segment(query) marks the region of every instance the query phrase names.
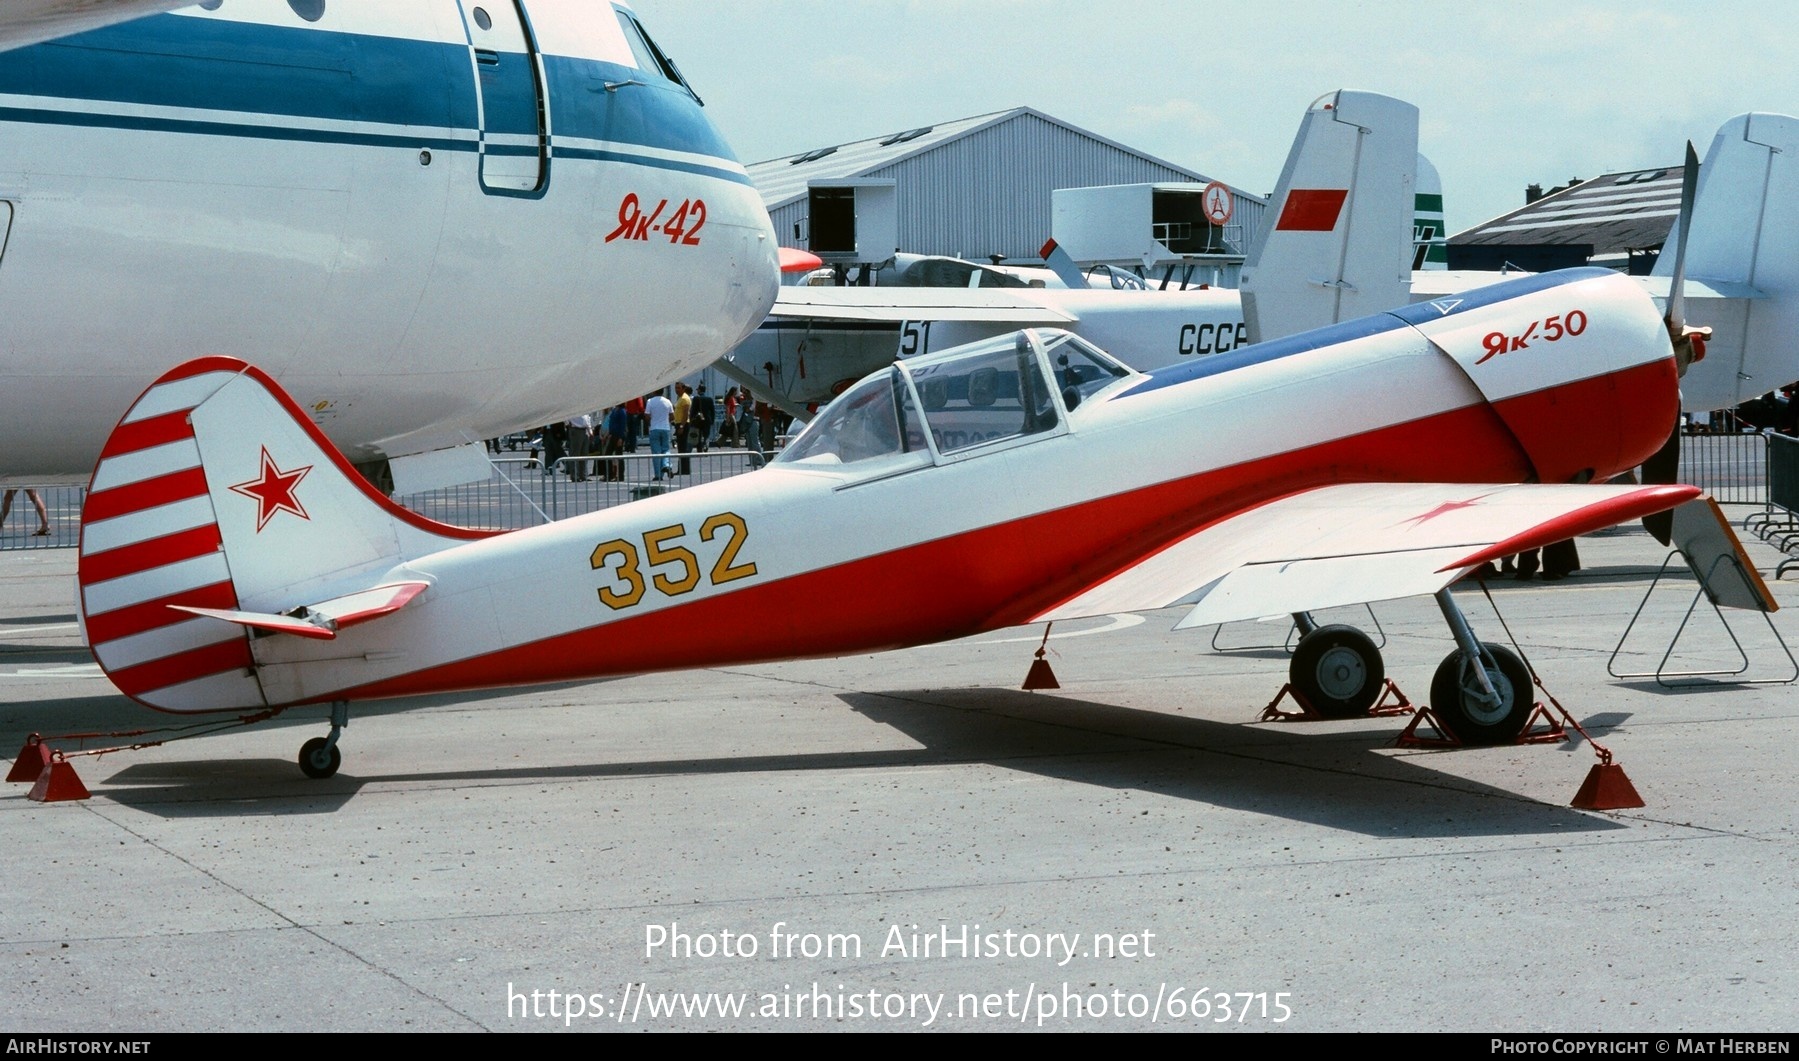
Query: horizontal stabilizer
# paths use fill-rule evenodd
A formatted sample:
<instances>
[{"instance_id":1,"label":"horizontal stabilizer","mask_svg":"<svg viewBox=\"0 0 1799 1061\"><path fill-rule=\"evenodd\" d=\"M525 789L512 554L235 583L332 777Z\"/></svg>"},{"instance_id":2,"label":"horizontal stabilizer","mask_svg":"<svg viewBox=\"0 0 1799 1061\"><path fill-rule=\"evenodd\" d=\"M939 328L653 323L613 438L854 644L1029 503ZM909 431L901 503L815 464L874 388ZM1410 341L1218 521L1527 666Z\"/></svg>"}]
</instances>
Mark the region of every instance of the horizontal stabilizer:
<instances>
[{"instance_id":1,"label":"horizontal stabilizer","mask_svg":"<svg viewBox=\"0 0 1799 1061\"><path fill-rule=\"evenodd\" d=\"M275 614L169 604L174 610L222 620L254 629L275 633L286 633L313 639L334 639L338 630L372 620L399 610L425 590L429 584L424 582L401 582L345 595L284 614Z\"/></svg>"},{"instance_id":2,"label":"horizontal stabilizer","mask_svg":"<svg viewBox=\"0 0 1799 1061\"><path fill-rule=\"evenodd\" d=\"M1491 557L1534 548L1672 507L1700 494L1691 486L1376 484L1331 485L1282 498L1211 525L1143 559L1032 620L1043 621L1196 604L1181 628L1436 592Z\"/></svg>"}]
</instances>

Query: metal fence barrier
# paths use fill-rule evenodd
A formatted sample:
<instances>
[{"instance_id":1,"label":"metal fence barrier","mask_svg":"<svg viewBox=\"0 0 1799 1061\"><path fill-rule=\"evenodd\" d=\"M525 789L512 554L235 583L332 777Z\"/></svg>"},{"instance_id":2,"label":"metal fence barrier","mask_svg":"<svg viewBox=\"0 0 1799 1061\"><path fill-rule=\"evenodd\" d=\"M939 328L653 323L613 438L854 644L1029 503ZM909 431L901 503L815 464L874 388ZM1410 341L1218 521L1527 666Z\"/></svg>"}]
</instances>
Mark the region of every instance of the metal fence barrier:
<instances>
[{"instance_id":1,"label":"metal fence barrier","mask_svg":"<svg viewBox=\"0 0 1799 1061\"><path fill-rule=\"evenodd\" d=\"M1769 438L1767 470L1768 491L1765 509L1762 514L1745 521L1745 527L1790 556L1776 567L1775 578L1783 577L1788 570L1799 567L1799 482L1799 439L1774 433Z\"/></svg>"},{"instance_id":2,"label":"metal fence barrier","mask_svg":"<svg viewBox=\"0 0 1799 1061\"><path fill-rule=\"evenodd\" d=\"M86 492L83 486L55 485L47 486L5 488L2 496L10 500L10 506L0 499L0 508L6 508L4 521L0 523L0 550L69 548L79 544L80 520ZM46 533L40 534L39 501L43 506L42 520Z\"/></svg>"},{"instance_id":3,"label":"metal fence barrier","mask_svg":"<svg viewBox=\"0 0 1799 1061\"><path fill-rule=\"evenodd\" d=\"M1700 487L1722 504L1765 504L1768 498L1767 479L1769 436L1756 432L1703 433L1683 433L1677 482Z\"/></svg>"},{"instance_id":4,"label":"metal fence barrier","mask_svg":"<svg viewBox=\"0 0 1799 1061\"><path fill-rule=\"evenodd\" d=\"M453 525L480 529L514 530L574 516L740 474L764 463L762 455L741 449L712 450L702 453L655 455L641 449L638 453L563 459L547 469L537 458L495 457L489 479L393 499L399 504L428 518ZM78 545L86 487L61 485L7 489L13 501L0 528L0 550L71 548ZM47 534L37 534L40 519L33 496L43 502ZM665 478L655 475L659 468L667 470Z\"/></svg>"},{"instance_id":5,"label":"metal fence barrier","mask_svg":"<svg viewBox=\"0 0 1799 1061\"><path fill-rule=\"evenodd\" d=\"M512 530L567 518L741 474L765 463L760 454L738 449L658 455L642 450L636 453L561 459L549 466L530 458L498 458L489 480L396 498L397 503L438 522L479 529Z\"/></svg>"},{"instance_id":6,"label":"metal fence barrier","mask_svg":"<svg viewBox=\"0 0 1799 1061\"><path fill-rule=\"evenodd\" d=\"M1768 468L1768 503L1785 509L1790 513L1799 513L1799 438L1779 434L1769 435Z\"/></svg>"}]
</instances>

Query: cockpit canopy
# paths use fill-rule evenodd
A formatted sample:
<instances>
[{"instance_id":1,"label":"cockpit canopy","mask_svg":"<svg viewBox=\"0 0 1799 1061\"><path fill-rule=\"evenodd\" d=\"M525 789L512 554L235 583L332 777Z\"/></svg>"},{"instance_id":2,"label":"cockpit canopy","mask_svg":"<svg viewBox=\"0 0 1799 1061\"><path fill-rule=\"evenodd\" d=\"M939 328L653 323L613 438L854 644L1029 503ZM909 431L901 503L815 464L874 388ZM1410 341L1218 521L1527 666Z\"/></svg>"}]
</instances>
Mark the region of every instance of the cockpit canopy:
<instances>
[{"instance_id":1,"label":"cockpit canopy","mask_svg":"<svg viewBox=\"0 0 1799 1061\"><path fill-rule=\"evenodd\" d=\"M846 465L878 461L898 467L954 459L1058 433L1066 428L1066 417L1094 394L1131 375L1130 370L1087 342L1067 332L1026 330L923 357L899 362L860 381L828 406L779 458L782 463L813 466Z\"/></svg>"}]
</instances>

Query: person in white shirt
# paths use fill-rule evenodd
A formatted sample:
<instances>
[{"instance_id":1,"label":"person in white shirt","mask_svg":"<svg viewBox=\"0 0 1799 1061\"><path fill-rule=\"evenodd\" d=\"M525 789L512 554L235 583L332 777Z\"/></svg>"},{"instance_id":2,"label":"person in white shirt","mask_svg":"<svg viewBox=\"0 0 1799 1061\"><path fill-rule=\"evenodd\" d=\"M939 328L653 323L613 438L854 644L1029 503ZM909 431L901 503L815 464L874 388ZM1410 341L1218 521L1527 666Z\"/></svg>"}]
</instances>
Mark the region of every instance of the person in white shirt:
<instances>
[{"instance_id":1,"label":"person in white shirt","mask_svg":"<svg viewBox=\"0 0 1799 1061\"><path fill-rule=\"evenodd\" d=\"M646 411L649 421L649 432L651 452L656 455L652 462L653 473L656 479L673 478L669 463L663 455L670 451L673 405L664 392L659 392L647 400Z\"/></svg>"},{"instance_id":2,"label":"person in white shirt","mask_svg":"<svg viewBox=\"0 0 1799 1061\"><path fill-rule=\"evenodd\" d=\"M567 420L568 444L568 455L571 459L566 465L571 481L580 482L587 480L589 468L589 462L577 458L584 458L591 452L592 426L592 417L584 413Z\"/></svg>"}]
</instances>

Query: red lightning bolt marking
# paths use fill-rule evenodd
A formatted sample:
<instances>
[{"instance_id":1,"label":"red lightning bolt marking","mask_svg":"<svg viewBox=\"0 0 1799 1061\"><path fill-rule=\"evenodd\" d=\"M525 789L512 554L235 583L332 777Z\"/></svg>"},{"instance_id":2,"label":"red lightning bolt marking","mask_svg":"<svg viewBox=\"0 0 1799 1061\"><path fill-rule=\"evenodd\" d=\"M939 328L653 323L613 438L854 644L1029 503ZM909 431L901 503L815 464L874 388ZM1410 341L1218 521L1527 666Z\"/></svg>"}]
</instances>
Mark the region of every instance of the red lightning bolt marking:
<instances>
[{"instance_id":1,"label":"red lightning bolt marking","mask_svg":"<svg viewBox=\"0 0 1799 1061\"><path fill-rule=\"evenodd\" d=\"M295 495L296 488L312 469L311 465L284 472L278 468L265 447L261 451L261 473L260 478L231 486L229 490L257 500L259 507L257 529L258 534L276 513L286 511L307 520L311 520Z\"/></svg>"},{"instance_id":2,"label":"red lightning bolt marking","mask_svg":"<svg viewBox=\"0 0 1799 1061\"><path fill-rule=\"evenodd\" d=\"M1476 506L1479 501L1491 495L1487 494L1461 501L1446 502L1419 516L1400 521L1401 524L1408 523L1416 526L1440 516L1459 510Z\"/></svg>"}]
</instances>

